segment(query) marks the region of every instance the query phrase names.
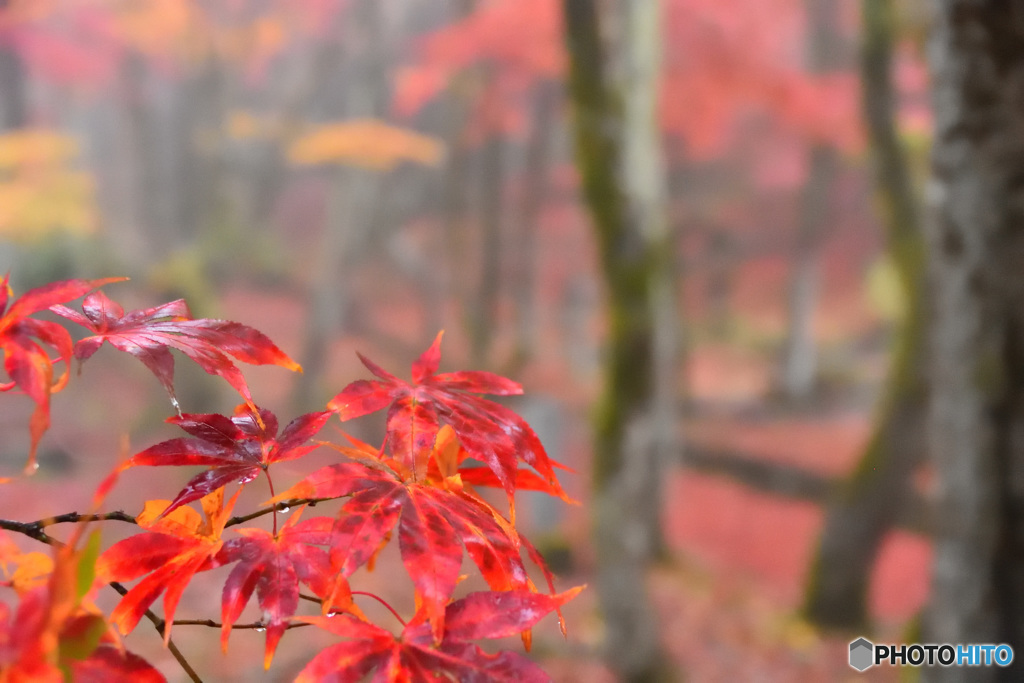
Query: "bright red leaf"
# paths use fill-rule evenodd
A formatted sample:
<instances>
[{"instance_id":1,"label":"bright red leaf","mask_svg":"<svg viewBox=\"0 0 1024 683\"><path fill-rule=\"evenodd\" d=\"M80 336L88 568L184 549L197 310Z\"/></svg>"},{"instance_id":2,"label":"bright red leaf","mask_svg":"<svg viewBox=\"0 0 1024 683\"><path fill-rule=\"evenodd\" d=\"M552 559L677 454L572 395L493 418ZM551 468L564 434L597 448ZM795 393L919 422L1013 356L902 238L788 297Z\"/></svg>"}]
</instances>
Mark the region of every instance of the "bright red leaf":
<instances>
[{"instance_id":1,"label":"bright red leaf","mask_svg":"<svg viewBox=\"0 0 1024 683\"><path fill-rule=\"evenodd\" d=\"M161 683L166 681L163 675L144 659L136 654L122 650L110 645L103 645L95 649L88 659L71 663L72 676L75 683Z\"/></svg>"},{"instance_id":2,"label":"bright red leaf","mask_svg":"<svg viewBox=\"0 0 1024 683\"><path fill-rule=\"evenodd\" d=\"M58 324L27 317L53 306L79 297L102 285L124 279L114 278L95 280L68 280L52 283L30 290L12 303L10 299L13 295L9 283L9 275L5 275L0 282L0 350L4 358L4 368L11 382L0 384L0 391L7 391L17 386L37 404L30 421L31 442L26 472L35 471L35 457L39 441L49 425L49 406L51 393L58 391L66 384L68 376L67 367L72 355L72 341L67 331ZM45 347L52 348L65 363L65 371L54 381L53 362Z\"/></svg>"},{"instance_id":3,"label":"bright red leaf","mask_svg":"<svg viewBox=\"0 0 1024 683\"><path fill-rule=\"evenodd\" d=\"M360 681L369 672L378 672L372 680L430 680L441 677L462 681L506 681L519 683L551 680L537 665L517 653L507 651L494 655L486 653L469 640L504 637L527 631L542 618L574 597L583 587L578 587L557 595L544 595L523 591L474 593L447 606L443 637L437 644L422 612L407 625L398 637L380 627L349 617L300 617L301 621L312 623L344 639L342 643L330 646L319 653L296 678L296 683L332 682L341 683Z\"/></svg>"},{"instance_id":4,"label":"bright red leaf","mask_svg":"<svg viewBox=\"0 0 1024 683\"><path fill-rule=\"evenodd\" d=\"M261 332L237 322L211 319L193 319L183 299L159 306L125 313L124 308L97 291L83 301L83 314L62 305L50 306L54 312L91 330L94 334L79 341L74 348L75 356L82 360L89 358L107 340L117 349L131 354L144 363L162 383L174 402L173 376L174 362L170 349L177 349L193 360L208 373L221 376L252 406L252 397L243 375L230 357L249 364L275 364L290 370L301 371L300 367Z\"/></svg>"},{"instance_id":5,"label":"bright red leaf","mask_svg":"<svg viewBox=\"0 0 1024 683\"><path fill-rule=\"evenodd\" d=\"M291 421L278 436L278 419L270 410L259 409L259 420L246 404L240 404L231 418L218 414L184 414L170 418L166 421L177 425L195 438L178 438L159 443L136 454L125 463L124 467L140 466L205 465L211 468L192 478L163 514L169 513L181 506L206 495L232 482L244 484L253 480L272 463L300 458L320 445L307 443L324 425L331 415L328 411L304 414Z\"/></svg>"},{"instance_id":6,"label":"bright red leaf","mask_svg":"<svg viewBox=\"0 0 1024 683\"><path fill-rule=\"evenodd\" d=\"M430 485L403 481L396 473L383 466L376 468L362 462L350 462L322 468L274 499L352 497L342 507L332 543L332 555L343 576L348 576L372 558L397 527L402 560L417 589L424 611L439 639L443 631L444 609L456 586L462 559L461 543L493 590L534 589L519 554L520 537L485 502L462 490L451 490Z\"/></svg>"},{"instance_id":7,"label":"bright red leaf","mask_svg":"<svg viewBox=\"0 0 1024 683\"><path fill-rule=\"evenodd\" d=\"M334 519L319 516L299 523L300 508L277 534L255 528L237 529L241 537L225 542L215 561L218 566L238 562L228 577L223 591L222 608L222 647L226 650L231 628L255 591L262 611L261 620L266 629L265 668L269 668L278 643L298 605L300 581L306 584L319 596L326 599L330 590L331 603L324 609L334 612L359 612L353 603L346 582L342 591L337 581L332 581L333 572L327 551L316 546L330 544Z\"/></svg>"},{"instance_id":8,"label":"bright red leaf","mask_svg":"<svg viewBox=\"0 0 1024 683\"><path fill-rule=\"evenodd\" d=\"M427 464L441 425L450 425L469 454L487 465L508 495L514 523L514 494L517 477L517 461L521 460L537 471L553 493L566 497L553 472L557 465L549 459L537 435L522 418L502 405L475 395L480 393L511 395L523 393L518 383L488 372L470 371L436 374L440 359L441 333L430 347L412 364L412 384L395 377L361 355L360 359L379 380L354 382L329 401L328 408L337 412L342 420L358 417L391 405L387 418L388 446L390 451L418 480L426 477Z\"/></svg>"}]
</instances>

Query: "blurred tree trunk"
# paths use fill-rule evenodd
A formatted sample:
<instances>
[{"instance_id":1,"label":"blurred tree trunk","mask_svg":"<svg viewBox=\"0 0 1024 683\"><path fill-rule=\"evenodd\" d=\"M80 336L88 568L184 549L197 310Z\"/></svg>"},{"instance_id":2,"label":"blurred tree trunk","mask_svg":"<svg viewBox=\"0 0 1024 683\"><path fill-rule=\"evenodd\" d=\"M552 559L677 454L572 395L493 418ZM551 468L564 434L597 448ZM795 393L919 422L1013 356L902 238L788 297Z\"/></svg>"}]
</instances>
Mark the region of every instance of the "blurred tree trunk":
<instances>
[{"instance_id":1,"label":"blurred tree trunk","mask_svg":"<svg viewBox=\"0 0 1024 683\"><path fill-rule=\"evenodd\" d=\"M447 152L442 188L440 193L442 204L443 236L435 245L436 262L444 266L437 269L437 277L428 293L432 309L427 317L432 321L426 333L433 334L443 325L445 303L449 300L466 301L472 285L463 274L467 270L464 266L470 259L466 249L469 213L467 186L469 181L472 156L467 134L467 128L478 95L480 76L478 67L471 67L454 76L448 88L445 99L445 124L442 137ZM450 24L460 21L473 14L478 0L459 0L451 7Z\"/></svg>"},{"instance_id":2,"label":"blurred tree trunk","mask_svg":"<svg viewBox=\"0 0 1024 683\"><path fill-rule=\"evenodd\" d=\"M876 427L861 462L829 510L811 576L805 609L810 619L825 626L860 629L867 625L867 599L870 571L884 535L894 526L904 505L912 498L911 475L915 466L924 459L927 386L924 335L925 302L923 237L908 163L898 136L892 76L892 54L895 16L893 0L864 0L862 61L863 110L871 144L878 201L887 236L888 255L898 275L905 305Z\"/></svg>"},{"instance_id":3,"label":"blurred tree trunk","mask_svg":"<svg viewBox=\"0 0 1024 683\"><path fill-rule=\"evenodd\" d=\"M323 237L312 267L309 295L310 300L305 342L300 357L305 370L297 379L291 400L293 412L319 409L329 397L323 393L321 383L326 374L330 343L342 330L345 316L352 304L348 274L365 254L369 230L381 192L380 172L342 165L332 170L328 195ZM346 83L345 114L348 118L381 118L385 109L389 48L386 43L381 5L375 0L360 0L351 10L348 28L352 32L345 42L355 47L348 56L350 69Z\"/></svg>"},{"instance_id":4,"label":"blurred tree trunk","mask_svg":"<svg viewBox=\"0 0 1024 683\"><path fill-rule=\"evenodd\" d=\"M225 99L226 80L224 72L225 66L216 54L210 54L204 59L197 72L189 77L180 88L176 114L173 120L176 127L174 138L180 142L174 176L176 193L173 198L171 228L176 247L184 247L207 230L223 228L223 211L226 199L223 136L226 104Z\"/></svg>"},{"instance_id":5,"label":"blurred tree trunk","mask_svg":"<svg viewBox=\"0 0 1024 683\"><path fill-rule=\"evenodd\" d=\"M8 40L9 36L0 29L0 131L4 131L25 126L27 122L26 80L24 66L14 47ZM0 0L0 18L8 8L11 0Z\"/></svg>"},{"instance_id":6,"label":"blurred tree trunk","mask_svg":"<svg viewBox=\"0 0 1024 683\"><path fill-rule=\"evenodd\" d=\"M577 161L596 233L608 300L609 331L604 387L596 415L593 514L598 570L597 585L606 624L606 660L624 681L670 680L670 666L660 643L656 615L647 590L646 572L659 541L660 482L662 473L655 423L657 392L657 307L659 292L669 257L656 112L657 78L660 66L660 3L655 0L637 0L623 5L625 16L622 46L626 77L616 84L610 74L596 0L563 0L570 61L569 91L573 106Z\"/></svg>"},{"instance_id":7,"label":"blurred tree trunk","mask_svg":"<svg viewBox=\"0 0 1024 683\"><path fill-rule=\"evenodd\" d=\"M929 45L935 120L931 181L926 194L928 218L925 224L935 316L932 332L930 448L939 478L931 603L923 642L1006 643L1024 653L1024 267L1024 6L1019 2L939 0ZM971 681L1022 680L1020 655L1011 668L980 668L971 672ZM927 680L963 680L963 671L937 667L922 672Z\"/></svg>"},{"instance_id":8,"label":"blurred tree trunk","mask_svg":"<svg viewBox=\"0 0 1024 683\"><path fill-rule=\"evenodd\" d=\"M828 213L828 194L835 176L836 162L834 151L817 143L811 151L807 183L804 189L793 258L793 269L788 302L788 330L783 352L781 376L781 390L786 397L793 400L805 400L814 392L818 373L817 350L813 325L819 286L819 264L823 225Z\"/></svg>"},{"instance_id":9,"label":"blurred tree trunk","mask_svg":"<svg viewBox=\"0 0 1024 683\"><path fill-rule=\"evenodd\" d=\"M785 397L795 400L805 399L813 393L817 379L818 365L813 323L819 288L819 262L825 222L828 218L829 196L836 175L838 162L835 149L822 143L814 143L809 154L808 180L804 189L793 258L793 273L790 287L788 332L783 351L780 387ZM836 28L839 24L837 0L806 0L809 35L808 64L811 73L822 73L837 67L838 39Z\"/></svg>"},{"instance_id":10,"label":"blurred tree trunk","mask_svg":"<svg viewBox=\"0 0 1024 683\"><path fill-rule=\"evenodd\" d=\"M121 68L121 90L124 100L126 123L125 137L128 147L128 157L132 166L131 185L128 200L131 207L131 221L111 226L121 228L117 234L112 234L112 245L122 262L134 265L133 272L141 273L161 255L167 254L174 242L162 220L158 208L163 200L159 168L158 136L154 116L147 93L149 77L145 57L136 51L129 51L123 58Z\"/></svg>"},{"instance_id":11,"label":"blurred tree trunk","mask_svg":"<svg viewBox=\"0 0 1024 683\"><path fill-rule=\"evenodd\" d=\"M498 301L501 285L503 207L504 200L506 141L499 130L495 130L483 144L479 191L480 195L479 225L480 229L479 274L474 291L470 314L470 335L472 363L478 367L486 367L496 329ZM485 117L496 120L498 108L504 105L497 100L495 92L485 94ZM494 70L488 68L486 78L490 83L496 77Z\"/></svg>"},{"instance_id":12,"label":"blurred tree trunk","mask_svg":"<svg viewBox=\"0 0 1024 683\"><path fill-rule=\"evenodd\" d=\"M510 376L519 375L517 369L533 356L537 339L537 240L538 226L547 197L548 169L550 162L560 90L560 83L546 81L537 85L535 89L530 137L525 154L521 197L518 214L519 231L514 241L515 274L513 286L516 314L515 347Z\"/></svg>"},{"instance_id":13,"label":"blurred tree trunk","mask_svg":"<svg viewBox=\"0 0 1024 683\"><path fill-rule=\"evenodd\" d=\"M26 82L24 64L12 45L6 40L7 36L0 29L0 134L25 126L28 124ZM15 260L15 252L12 245L0 238L0 272L7 273ZM0 0L0 18L9 5L9 0Z\"/></svg>"}]
</instances>

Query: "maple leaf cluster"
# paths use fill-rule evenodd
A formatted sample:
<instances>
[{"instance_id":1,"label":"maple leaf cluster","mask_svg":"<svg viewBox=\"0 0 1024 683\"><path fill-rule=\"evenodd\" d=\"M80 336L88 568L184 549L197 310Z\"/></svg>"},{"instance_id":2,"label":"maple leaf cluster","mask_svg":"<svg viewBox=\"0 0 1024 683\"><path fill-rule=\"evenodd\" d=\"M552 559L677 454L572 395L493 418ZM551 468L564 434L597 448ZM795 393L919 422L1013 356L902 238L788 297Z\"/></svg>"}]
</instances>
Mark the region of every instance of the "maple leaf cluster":
<instances>
[{"instance_id":1,"label":"maple leaf cluster","mask_svg":"<svg viewBox=\"0 0 1024 683\"><path fill-rule=\"evenodd\" d=\"M296 680L355 681L374 671L374 680L431 680L438 675L460 680L548 680L539 666L517 652L488 653L472 641L520 634L528 649L531 627L547 614L559 611L582 587L559 593L539 551L515 527L515 490L541 490L569 501L554 472L561 466L549 458L534 431L514 412L480 394L519 395L521 385L492 373L468 371L439 374L441 333L412 366L412 382L404 381L359 355L376 379L351 382L320 411L299 415L282 428L275 413L256 404L236 361L301 368L259 331L236 322L193 318L183 300L128 313L96 288L117 280L68 280L31 290L8 306L12 293L5 276L0 293L0 346L9 380L0 390L22 389L37 405L30 422L31 446L28 471L33 471L35 450L49 422L49 396L66 384L70 359L87 360L106 342L142 361L165 387L178 414L167 419L188 434L147 447L122 463L96 493L96 509L123 471L139 466L202 466L171 500L147 500L139 516L112 513L142 530L100 552L98 532L78 551L84 524L66 545L44 534L42 527L59 519L5 526L59 546L55 560L42 553L24 553L0 534L0 570L19 601L14 609L0 601L0 683L28 680L162 680L161 674L122 646L120 639L148 617L169 647L180 597L197 574L230 565L222 593L220 622L202 622L221 629L221 647L227 652L232 631L254 595L261 617L245 627L265 631L264 667L269 668L279 643L292 627L314 625L340 638L315 656ZM173 392L174 348L209 373L223 377L243 399L230 415L182 413ZM415 589L416 611L406 620L380 596L353 589L349 582L358 568L372 569L376 558L397 532L401 561ZM335 414L344 421L387 408L386 433L380 448L347 436L344 446L314 439ZM276 495L271 471L276 463L295 460L325 445L340 457ZM263 476L272 494L262 509L232 517L242 488ZM478 569L489 590L456 596L464 553ZM389 609L399 626L392 631L367 619L354 597L375 599ZM28 316L48 309L90 332L76 343L62 325ZM124 596L108 616L94 606L92 595L109 584ZM344 498L336 515L302 518L308 505ZM478 494L477 487L501 488L508 502L507 516ZM544 578L545 591L540 591L528 572L522 550ZM299 614L302 597L319 604L319 615ZM112 517L72 515L67 521L94 521ZM85 294L80 312L64 304ZM272 515L271 530L251 524ZM163 619L150 609L162 595ZM295 509L280 525L278 514ZM54 365L61 363L64 371L55 379Z\"/></svg>"}]
</instances>

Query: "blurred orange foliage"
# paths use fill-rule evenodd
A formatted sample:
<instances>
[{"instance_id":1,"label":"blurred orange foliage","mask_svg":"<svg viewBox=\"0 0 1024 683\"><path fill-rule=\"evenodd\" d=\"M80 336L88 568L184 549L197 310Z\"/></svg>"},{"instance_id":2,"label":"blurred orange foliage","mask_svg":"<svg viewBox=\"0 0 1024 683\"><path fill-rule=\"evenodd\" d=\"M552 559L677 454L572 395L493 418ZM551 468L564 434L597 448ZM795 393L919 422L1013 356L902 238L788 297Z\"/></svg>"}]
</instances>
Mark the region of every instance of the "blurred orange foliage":
<instances>
[{"instance_id":1,"label":"blurred orange foliage","mask_svg":"<svg viewBox=\"0 0 1024 683\"><path fill-rule=\"evenodd\" d=\"M288 147L288 158L293 164L308 165L327 163L338 163L379 170L390 170L403 161L410 161L427 165L436 165L442 160L444 151L443 145L435 139L407 129L395 127L373 119L362 119L325 124L302 136Z\"/></svg>"}]
</instances>

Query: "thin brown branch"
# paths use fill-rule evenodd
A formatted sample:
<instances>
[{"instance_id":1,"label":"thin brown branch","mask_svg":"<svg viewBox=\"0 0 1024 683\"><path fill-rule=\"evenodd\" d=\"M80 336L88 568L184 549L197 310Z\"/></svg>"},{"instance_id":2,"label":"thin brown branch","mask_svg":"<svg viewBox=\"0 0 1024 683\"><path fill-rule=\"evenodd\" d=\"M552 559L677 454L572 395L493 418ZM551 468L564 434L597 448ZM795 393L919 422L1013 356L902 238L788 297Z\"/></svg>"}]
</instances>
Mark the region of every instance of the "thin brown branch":
<instances>
[{"instance_id":1,"label":"thin brown branch","mask_svg":"<svg viewBox=\"0 0 1024 683\"><path fill-rule=\"evenodd\" d=\"M167 638L167 648L171 653L185 672L194 683L203 683L201 678L189 663L181 652L174 643L172 639ZM152 622L157 631L162 638L165 635L166 621L147 608L144 614L148 620ZM122 584L118 582L110 582L110 586L124 597L128 593L128 589Z\"/></svg>"},{"instance_id":2,"label":"thin brown branch","mask_svg":"<svg viewBox=\"0 0 1024 683\"><path fill-rule=\"evenodd\" d=\"M61 523L77 523L99 521L122 521L127 523L136 524L136 517L119 510L105 513L91 514L68 513L40 520L34 523L42 528Z\"/></svg>"},{"instance_id":3,"label":"thin brown branch","mask_svg":"<svg viewBox=\"0 0 1024 683\"><path fill-rule=\"evenodd\" d=\"M337 496L339 497L319 498L310 498L290 499L245 515L232 517L225 524L225 528L237 525L265 515L270 514L275 511L280 512L299 505L308 505L312 507L321 502L338 499L345 496Z\"/></svg>"},{"instance_id":4,"label":"thin brown branch","mask_svg":"<svg viewBox=\"0 0 1024 683\"><path fill-rule=\"evenodd\" d=\"M20 522L12 520L0 519L0 528L20 533L41 542L51 545L61 545L63 544L46 533L42 530L55 524L66 523L84 523L96 521L103 521L112 520L135 524L136 518L122 511L114 511L109 513L91 514L81 514L73 512L30 522Z\"/></svg>"},{"instance_id":5,"label":"thin brown branch","mask_svg":"<svg viewBox=\"0 0 1024 683\"><path fill-rule=\"evenodd\" d=\"M4 529L25 535L36 540L55 547L62 547L64 543L44 532L38 522L19 522L11 520L0 519L0 529Z\"/></svg>"},{"instance_id":6,"label":"thin brown branch","mask_svg":"<svg viewBox=\"0 0 1024 683\"><path fill-rule=\"evenodd\" d=\"M214 621L211 619L190 619L186 620L176 620L171 624L176 625L185 625L204 626L214 628L219 628L223 627L223 623ZM266 624L259 622L244 624L233 624L232 630L244 629L257 631L266 629ZM295 622L287 625L286 629L297 628L312 625L304 622Z\"/></svg>"}]
</instances>

